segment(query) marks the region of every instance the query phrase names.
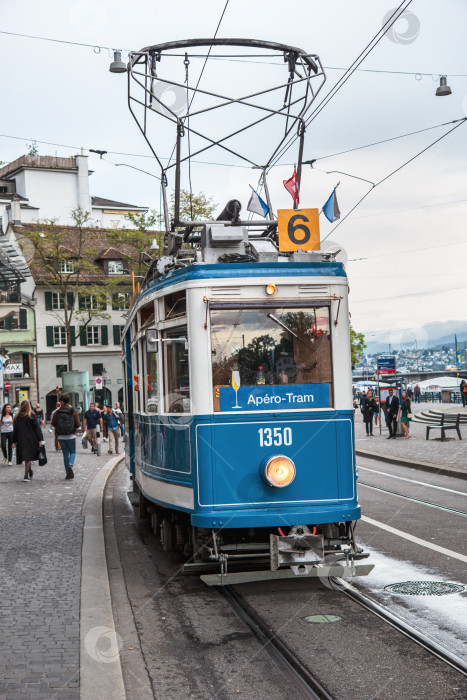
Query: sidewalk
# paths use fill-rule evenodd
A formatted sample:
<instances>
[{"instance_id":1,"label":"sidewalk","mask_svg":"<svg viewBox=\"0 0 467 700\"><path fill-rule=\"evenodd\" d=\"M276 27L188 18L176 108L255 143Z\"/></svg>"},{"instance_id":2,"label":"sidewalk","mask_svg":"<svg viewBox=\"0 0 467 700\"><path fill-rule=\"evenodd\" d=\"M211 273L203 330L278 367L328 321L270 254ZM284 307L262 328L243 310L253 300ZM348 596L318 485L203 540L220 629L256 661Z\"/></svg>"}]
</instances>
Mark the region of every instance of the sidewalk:
<instances>
[{"instance_id":1,"label":"sidewalk","mask_svg":"<svg viewBox=\"0 0 467 700\"><path fill-rule=\"evenodd\" d=\"M77 437L78 452L74 468L75 480L66 480L61 452L55 452L52 435L44 430L49 463L43 467L33 464L34 478L30 483L23 482L24 467L0 465L0 539L2 554L0 565L1 594L0 599L0 644L3 650L0 680L0 698L7 700L21 698L52 698L58 700L79 698L81 557L83 537L83 506L87 491L93 479L110 457L107 453L108 443L102 443L102 455L98 457L83 449Z\"/></svg>"},{"instance_id":2,"label":"sidewalk","mask_svg":"<svg viewBox=\"0 0 467 700\"><path fill-rule=\"evenodd\" d=\"M365 427L359 408L355 413L355 427L357 456L372 456L405 460L409 462L408 466L420 463L433 468L443 469L446 474L451 470L467 475L467 431L466 426L461 426L462 442L454 431L449 431L447 439L443 442L435 437L439 437L439 432L430 435L430 440L426 441L426 426L411 421L410 426L411 438L407 440L400 436L395 440L387 440L388 434L383 414L382 421L382 432L380 436L379 426L373 426L374 437L366 437ZM449 412L462 412L462 405L432 403L411 404L414 415L422 412L431 410Z\"/></svg>"}]
</instances>

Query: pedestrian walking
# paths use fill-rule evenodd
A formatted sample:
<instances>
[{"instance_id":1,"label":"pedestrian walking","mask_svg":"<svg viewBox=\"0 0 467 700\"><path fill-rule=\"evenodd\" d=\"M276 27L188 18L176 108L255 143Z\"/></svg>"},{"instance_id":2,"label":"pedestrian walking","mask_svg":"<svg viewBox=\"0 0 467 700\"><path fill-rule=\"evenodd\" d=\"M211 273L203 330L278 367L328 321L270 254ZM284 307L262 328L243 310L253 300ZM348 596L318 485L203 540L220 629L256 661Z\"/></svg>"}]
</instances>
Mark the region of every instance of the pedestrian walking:
<instances>
[{"instance_id":1,"label":"pedestrian walking","mask_svg":"<svg viewBox=\"0 0 467 700\"><path fill-rule=\"evenodd\" d=\"M399 407L399 401L398 397L394 393L394 388L389 388L388 392L388 396L386 400L386 423L389 431L389 435L387 439L396 438L397 424L397 419Z\"/></svg>"},{"instance_id":2,"label":"pedestrian walking","mask_svg":"<svg viewBox=\"0 0 467 700\"><path fill-rule=\"evenodd\" d=\"M36 406L34 410L37 420L39 427L42 427L44 424L44 413L40 405L40 403L36 403Z\"/></svg>"},{"instance_id":3,"label":"pedestrian walking","mask_svg":"<svg viewBox=\"0 0 467 700\"><path fill-rule=\"evenodd\" d=\"M366 392L364 391L363 390L360 396L359 403L360 409L363 409L363 407L366 397Z\"/></svg>"},{"instance_id":4,"label":"pedestrian walking","mask_svg":"<svg viewBox=\"0 0 467 700\"><path fill-rule=\"evenodd\" d=\"M408 387L407 391L407 395L409 398L411 400L413 396L413 391L411 387Z\"/></svg>"},{"instance_id":5,"label":"pedestrian walking","mask_svg":"<svg viewBox=\"0 0 467 700\"><path fill-rule=\"evenodd\" d=\"M54 433L54 442L55 450L57 451L61 451L61 448L57 438L57 433L56 428L50 428L49 431ZM56 402L56 407L52 412L50 417L51 423L52 426L52 420L55 413L60 407L61 406L60 402Z\"/></svg>"},{"instance_id":6,"label":"pedestrian walking","mask_svg":"<svg viewBox=\"0 0 467 700\"><path fill-rule=\"evenodd\" d=\"M421 390L419 384L416 384L415 388L414 389L414 402L419 404L421 400Z\"/></svg>"},{"instance_id":7,"label":"pedestrian walking","mask_svg":"<svg viewBox=\"0 0 467 700\"><path fill-rule=\"evenodd\" d=\"M108 429L109 441L109 448L108 453L111 454L113 453L112 446L112 440L115 445L115 453L119 454L118 444L120 428L120 424L118 416L111 406L107 404L106 411L103 416L103 422L105 427L106 425Z\"/></svg>"},{"instance_id":8,"label":"pedestrian walking","mask_svg":"<svg viewBox=\"0 0 467 700\"><path fill-rule=\"evenodd\" d=\"M120 423L121 436L124 441L125 437L124 415L124 414L120 407L120 403L116 401L115 408L115 412L118 416Z\"/></svg>"},{"instance_id":9,"label":"pedestrian walking","mask_svg":"<svg viewBox=\"0 0 467 700\"><path fill-rule=\"evenodd\" d=\"M97 453L97 427L99 426L101 432L103 432L103 422L101 413L96 407L95 402L91 402L89 409L85 412L84 419L84 429L91 445L91 450L93 453Z\"/></svg>"},{"instance_id":10,"label":"pedestrian walking","mask_svg":"<svg viewBox=\"0 0 467 700\"><path fill-rule=\"evenodd\" d=\"M411 437L409 430L410 426L411 412L411 402L409 397L406 392L402 392L401 399L401 422L405 435L405 440Z\"/></svg>"},{"instance_id":11,"label":"pedestrian walking","mask_svg":"<svg viewBox=\"0 0 467 700\"><path fill-rule=\"evenodd\" d=\"M373 419L376 403L371 390L368 390L366 397L363 404L362 410L363 416L363 420L366 426L366 432L367 436L373 436Z\"/></svg>"},{"instance_id":12,"label":"pedestrian walking","mask_svg":"<svg viewBox=\"0 0 467 700\"><path fill-rule=\"evenodd\" d=\"M374 418L375 426L379 425L378 424L378 419L380 422L380 406L379 399L376 395L374 398L375 403L374 414Z\"/></svg>"},{"instance_id":13,"label":"pedestrian walking","mask_svg":"<svg viewBox=\"0 0 467 700\"><path fill-rule=\"evenodd\" d=\"M73 407L69 405L69 395L63 392L60 397L60 408L55 411L52 420L52 425L56 430L57 438L62 451L64 464L66 473L66 479L74 479L74 473L73 468L76 455L76 431L81 425L77 411Z\"/></svg>"},{"instance_id":14,"label":"pedestrian walking","mask_svg":"<svg viewBox=\"0 0 467 700\"><path fill-rule=\"evenodd\" d=\"M462 399L462 403L463 407L466 407L467 403L467 384L466 382L463 378L460 384L460 391Z\"/></svg>"},{"instance_id":15,"label":"pedestrian walking","mask_svg":"<svg viewBox=\"0 0 467 700\"><path fill-rule=\"evenodd\" d=\"M14 417L19 410L19 408L18 404L15 403L12 408L12 412L13 416Z\"/></svg>"},{"instance_id":16,"label":"pedestrian walking","mask_svg":"<svg viewBox=\"0 0 467 700\"><path fill-rule=\"evenodd\" d=\"M3 455L2 465L8 463L8 466L12 466L12 455L13 433L13 418L12 409L10 404L5 404L2 409L1 418L1 425L0 429L1 437L1 447Z\"/></svg>"},{"instance_id":17,"label":"pedestrian walking","mask_svg":"<svg viewBox=\"0 0 467 700\"><path fill-rule=\"evenodd\" d=\"M37 419L29 401L24 399L21 403L13 422L13 447L16 447L16 461L18 465L25 463L25 469L23 481L28 482L33 479L33 471L31 467L31 462L37 460L39 448L43 440L42 430L38 424Z\"/></svg>"}]
</instances>

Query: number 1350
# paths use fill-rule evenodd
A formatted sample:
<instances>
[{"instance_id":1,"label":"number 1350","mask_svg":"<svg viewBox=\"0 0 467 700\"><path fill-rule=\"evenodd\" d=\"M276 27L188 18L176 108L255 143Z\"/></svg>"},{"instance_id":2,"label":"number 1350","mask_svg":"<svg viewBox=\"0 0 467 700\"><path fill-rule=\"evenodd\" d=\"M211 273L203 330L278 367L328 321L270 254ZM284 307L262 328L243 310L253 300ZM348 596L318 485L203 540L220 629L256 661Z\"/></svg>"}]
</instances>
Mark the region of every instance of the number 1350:
<instances>
[{"instance_id":1,"label":"number 1350","mask_svg":"<svg viewBox=\"0 0 467 700\"><path fill-rule=\"evenodd\" d=\"M292 443L292 431L290 427L283 428L279 427L275 427L273 428L261 428L258 430L259 436L260 447L281 446L281 445L290 446Z\"/></svg>"}]
</instances>

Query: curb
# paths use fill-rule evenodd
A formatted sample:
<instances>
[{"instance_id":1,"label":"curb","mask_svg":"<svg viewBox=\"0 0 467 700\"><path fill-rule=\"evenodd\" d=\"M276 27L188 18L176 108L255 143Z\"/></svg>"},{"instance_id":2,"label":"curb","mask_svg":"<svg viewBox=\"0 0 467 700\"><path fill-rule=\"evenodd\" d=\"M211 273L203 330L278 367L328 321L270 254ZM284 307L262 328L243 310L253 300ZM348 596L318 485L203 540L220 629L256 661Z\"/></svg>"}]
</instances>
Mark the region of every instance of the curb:
<instances>
[{"instance_id":1,"label":"curb","mask_svg":"<svg viewBox=\"0 0 467 700\"><path fill-rule=\"evenodd\" d=\"M107 461L93 479L88 489L83 506L84 523L83 528L80 621L80 700L94 700L98 698L112 698L112 700L126 700L119 650L119 637L116 632L112 609L105 547L103 523L103 500L105 487L109 478L124 456L120 455Z\"/></svg>"},{"instance_id":2,"label":"curb","mask_svg":"<svg viewBox=\"0 0 467 700\"><path fill-rule=\"evenodd\" d=\"M467 480L467 472L445 467L441 467L428 463L387 456L361 449L356 449L356 455L388 463L390 463L410 468L438 474L445 475Z\"/></svg>"}]
</instances>

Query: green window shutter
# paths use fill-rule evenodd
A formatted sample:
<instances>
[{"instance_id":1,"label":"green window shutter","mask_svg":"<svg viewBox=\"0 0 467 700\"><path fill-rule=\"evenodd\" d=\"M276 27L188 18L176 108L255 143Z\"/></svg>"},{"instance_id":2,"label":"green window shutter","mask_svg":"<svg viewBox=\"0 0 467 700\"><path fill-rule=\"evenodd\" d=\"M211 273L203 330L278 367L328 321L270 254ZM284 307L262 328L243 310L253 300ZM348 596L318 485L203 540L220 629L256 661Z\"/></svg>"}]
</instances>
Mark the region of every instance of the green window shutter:
<instances>
[{"instance_id":1,"label":"green window shutter","mask_svg":"<svg viewBox=\"0 0 467 700\"><path fill-rule=\"evenodd\" d=\"M46 326L46 332L47 346L49 347L53 347L54 345L54 331L53 326Z\"/></svg>"},{"instance_id":2,"label":"green window shutter","mask_svg":"<svg viewBox=\"0 0 467 700\"><path fill-rule=\"evenodd\" d=\"M71 341L72 346L75 346L76 344L76 335L75 326L70 326L70 331Z\"/></svg>"},{"instance_id":3,"label":"green window shutter","mask_svg":"<svg viewBox=\"0 0 467 700\"><path fill-rule=\"evenodd\" d=\"M71 292L67 292L67 303L68 309L69 309L73 308L74 304L74 294Z\"/></svg>"},{"instance_id":4,"label":"green window shutter","mask_svg":"<svg viewBox=\"0 0 467 700\"><path fill-rule=\"evenodd\" d=\"M80 310L84 310L85 308L85 297L81 296L79 298L79 308Z\"/></svg>"},{"instance_id":5,"label":"green window shutter","mask_svg":"<svg viewBox=\"0 0 467 700\"><path fill-rule=\"evenodd\" d=\"M87 338L86 329L83 330L83 327L80 326L80 345L82 346L86 346L87 344Z\"/></svg>"},{"instance_id":6,"label":"green window shutter","mask_svg":"<svg viewBox=\"0 0 467 700\"><path fill-rule=\"evenodd\" d=\"M53 292L47 291L45 293L45 309L48 310L52 310L52 293Z\"/></svg>"},{"instance_id":7,"label":"green window shutter","mask_svg":"<svg viewBox=\"0 0 467 700\"><path fill-rule=\"evenodd\" d=\"M14 327L14 320L12 316L11 316L5 319L5 330L11 331Z\"/></svg>"},{"instance_id":8,"label":"green window shutter","mask_svg":"<svg viewBox=\"0 0 467 700\"><path fill-rule=\"evenodd\" d=\"M114 295L116 294L112 295L112 310L119 310L118 297L118 295Z\"/></svg>"},{"instance_id":9,"label":"green window shutter","mask_svg":"<svg viewBox=\"0 0 467 700\"><path fill-rule=\"evenodd\" d=\"M121 336L120 331L120 326L118 325L113 325L113 341L114 345L120 345L121 340L120 337Z\"/></svg>"},{"instance_id":10,"label":"green window shutter","mask_svg":"<svg viewBox=\"0 0 467 700\"><path fill-rule=\"evenodd\" d=\"M99 303L99 309L102 311L106 311L107 309L107 303L105 299L102 299Z\"/></svg>"},{"instance_id":11,"label":"green window shutter","mask_svg":"<svg viewBox=\"0 0 467 700\"><path fill-rule=\"evenodd\" d=\"M104 345L108 345L108 330L107 325L102 325L101 328L101 344Z\"/></svg>"}]
</instances>

